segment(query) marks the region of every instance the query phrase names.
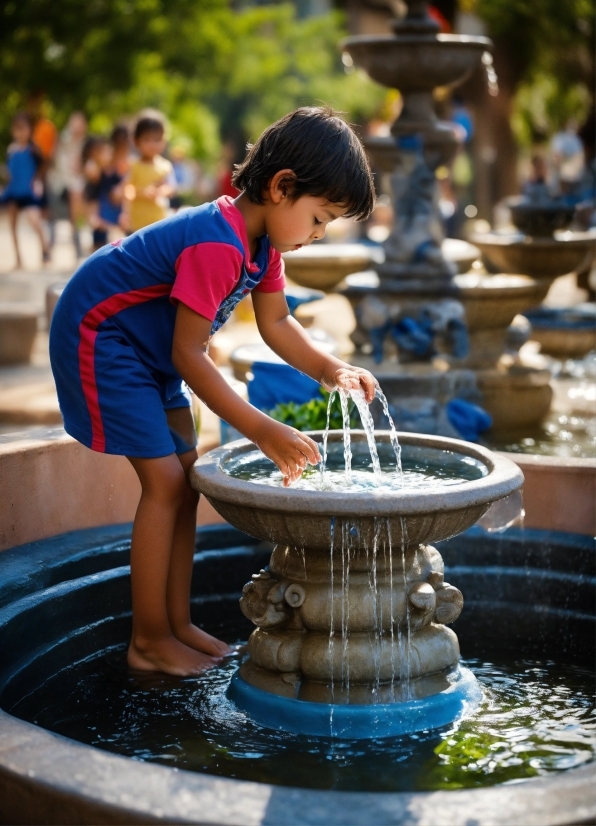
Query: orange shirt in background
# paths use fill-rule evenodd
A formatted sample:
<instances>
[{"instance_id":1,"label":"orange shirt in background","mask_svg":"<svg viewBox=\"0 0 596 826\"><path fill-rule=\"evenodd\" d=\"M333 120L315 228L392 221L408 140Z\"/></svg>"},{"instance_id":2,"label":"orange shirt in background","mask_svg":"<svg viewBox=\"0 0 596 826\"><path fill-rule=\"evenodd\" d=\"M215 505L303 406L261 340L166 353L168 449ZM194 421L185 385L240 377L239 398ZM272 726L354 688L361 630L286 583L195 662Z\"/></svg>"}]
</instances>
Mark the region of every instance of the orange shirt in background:
<instances>
[{"instance_id":1,"label":"orange shirt in background","mask_svg":"<svg viewBox=\"0 0 596 826\"><path fill-rule=\"evenodd\" d=\"M42 117L37 120L33 129L32 140L36 144L45 160L52 158L55 150L58 136L57 130L54 124L47 118Z\"/></svg>"}]
</instances>

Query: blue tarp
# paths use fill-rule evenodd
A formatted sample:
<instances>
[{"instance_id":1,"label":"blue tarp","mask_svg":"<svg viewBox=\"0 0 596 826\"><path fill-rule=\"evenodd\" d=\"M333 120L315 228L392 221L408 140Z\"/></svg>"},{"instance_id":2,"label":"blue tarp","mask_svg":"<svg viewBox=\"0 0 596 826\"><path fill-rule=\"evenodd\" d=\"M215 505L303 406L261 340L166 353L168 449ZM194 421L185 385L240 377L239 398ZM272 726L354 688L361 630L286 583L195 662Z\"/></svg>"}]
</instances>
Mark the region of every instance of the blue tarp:
<instances>
[{"instance_id":1,"label":"blue tarp","mask_svg":"<svg viewBox=\"0 0 596 826\"><path fill-rule=\"evenodd\" d=\"M289 365L269 362L254 362L251 368L253 379L248 382L248 394L250 403L261 410L270 410L278 404L291 402L302 404L320 396L319 384L315 381Z\"/></svg>"}]
</instances>

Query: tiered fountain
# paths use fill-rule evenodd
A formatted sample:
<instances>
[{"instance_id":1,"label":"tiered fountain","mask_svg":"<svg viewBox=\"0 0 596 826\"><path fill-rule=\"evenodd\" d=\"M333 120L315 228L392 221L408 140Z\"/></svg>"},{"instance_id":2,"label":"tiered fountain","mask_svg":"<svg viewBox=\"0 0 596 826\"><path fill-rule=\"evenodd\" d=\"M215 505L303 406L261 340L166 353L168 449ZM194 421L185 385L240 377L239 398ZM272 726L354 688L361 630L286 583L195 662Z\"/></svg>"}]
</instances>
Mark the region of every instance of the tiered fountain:
<instances>
[{"instance_id":1,"label":"tiered fountain","mask_svg":"<svg viewBox=\"0 0 596 826\"><path fill-rule=\"evenodd\" d=\"M475 523L493 503L522 488L523 474L511 461L457 440L399 434L403 445L403 475L397 479L390 432L375 433L381 459L393 456L393 469L374 484L373 472L358 471L369 479L367 490L347 484L330 489L292 489L270 486L276 475L274 466L249 441L236 442L205 455L194 467L193 484L230 523L256 537L276 542L268 568L256 573L243 590L241 610L257 626L248 643L249 656L233 679L230 692L235 702L261 724L300 733L364 738L392 736L447 724L479 700L480 692L473 674L459 665L459 647L456 635L446 625L456 620L464 606L461 591L444 581L443 560L431 542L457 535ZM336 477L351 473L344 465L343 432L331 432L326 473ZM353 434L354 465L370 465L365 433Z\"/></svg>"},{"instance_id":2,"label":"tiered fountain","mask_svg":"<svg viewBox=\"0 0 596 826\"><path fill-rule=\"evenodd\" d=\"M391 403L399 424L404 425L404 397L413 397L414 410L420 410L423 399L439 401L433 418L438 429L442 402L459 395L479 402L491 415L494 429L509 429L536 423L548 412L552 396L548 373L503 360L506 331L516 314L541 302L549 284L519 275L488 276L478 272L459 276L442 254L434 169L450 160L457 148L457 138L451 125L438 121L433 108L433 89L438 86L456 86L467 78L491 44L486 38L438 34L438 25L429 17L425 0L407 0L408 16L393 23L395 36L351 36L341 46L376 81L401 91L404 101L402 113L391 128L391 137L365 139L365 145L376 166L391 173L395 214L393 230L384 245L385 260L371 271L348 276L342 290L353 306L358 326L352 337L357 348L356 362L373 370Z\"/></svg>"},{"instance_id":3,"label":"tiered fountain","mask_svg":"<svg viewBox=\"0 0 596 826\"><path fill-rule=\"evenodd\" d=\"M584 232L571 231L567 228L572 222L575 210L550 197L516 199L509 203L511 219L518 232L492 232L474 235L473 241L480 249L489 267L504 273L524 273L544 283L548 289L556 278L588 267L594 255L596 240L596 230Z\"/></svg>"}]
</instances>

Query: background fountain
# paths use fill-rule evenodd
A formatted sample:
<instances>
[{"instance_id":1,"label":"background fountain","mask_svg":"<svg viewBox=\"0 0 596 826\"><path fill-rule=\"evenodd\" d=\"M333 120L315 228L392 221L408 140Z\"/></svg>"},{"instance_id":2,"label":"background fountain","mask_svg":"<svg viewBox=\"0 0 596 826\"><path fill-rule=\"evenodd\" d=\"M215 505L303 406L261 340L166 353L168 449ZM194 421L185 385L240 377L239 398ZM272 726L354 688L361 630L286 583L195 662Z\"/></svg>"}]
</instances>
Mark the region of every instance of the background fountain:
<instances>
[{"instance_id":1,"label":"background fountain","mask_svg":"<svg viewBox=\"0 0 596 826\"><path fill-rule=\"evenodd\" d=\"M395 36L353 36L342 43L356 65L363 67L374 80L401 91L404 101L403 111L391 128L391 137L365 139L365 145L375 166L391 173L394 202L394 226L384 246L385 259L374 271L348 276L342 291L352 303L358 325L353 337L357 349L356 362L373 369L391 403L398 426L418 430L421 413L428 432L454 432L444 405L453 397L480 404L490 414L495 431L537 423L548 411L552 397L548 372L521 365L503 357L507 329L518 313L541 302L549 285L513 274L491 277L478 271L460 276L441 253L441 234L434 169L452 159L458 145L453 126L436 120L432 92L437 85L452 87L466 80L491 45L487 38L437 34L438 26L428 15L426 2L409 1L407 18L393 22Z\"/></svg>"},{"instance_id":2,"label":"background fountain","mask_svg":"<svg viewBox=\"0 0 596 826\"><path fill-rule=\"evenodd\" d=\"M310 490L264 486L274 468L251 443L244 440L204 455L193 468L193 484L228 522L252 535L276 543L268 568L260 571L244 589L240 604L244 614L257 626L248 643L249 656L231 683L231 698L262 725L304 733L366 738L390 736L444 725L480 698L474 677L465 669L458 669L459 649L456 635L446 626L456 620L464 606L461 591L445 582L442 557L430 543L456 535L476 522L492 504L521 489L523 473L511 461L458 441L402 434L404 478L400 484L391 473L392 487L364 491L346 485L340 490ZM343 464L343 430L330 433L328 466ZM365 433L356 433L353 444L353 454L369 465ZM412 468L429 475L426 486L407 484ZM377 442L393 456L389 433L375 433Z\"/></svg>"}]
</instances>

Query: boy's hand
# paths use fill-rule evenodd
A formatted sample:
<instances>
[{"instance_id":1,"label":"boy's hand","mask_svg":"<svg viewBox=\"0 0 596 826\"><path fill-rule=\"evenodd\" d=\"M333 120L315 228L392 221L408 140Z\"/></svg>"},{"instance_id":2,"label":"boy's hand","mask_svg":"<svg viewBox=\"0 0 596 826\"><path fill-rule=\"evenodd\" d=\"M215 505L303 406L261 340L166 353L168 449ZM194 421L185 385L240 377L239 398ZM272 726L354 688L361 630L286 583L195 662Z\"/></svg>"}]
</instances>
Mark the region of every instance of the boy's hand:
<instances>
[{"instance_id":1,"label":"boy's hand","mask_svg":"<svg viewBox=\"0 0 596 826\"><path fill-rule=\"evenodd\" d=\"M322 384L329 392L338 388L346 390L356 390L360 389L364 392L366 401L370 404L374 400L378 383L372 374L367 370L360 368L348 366L348 367L335 370L330 381L323 377Z\"/></svg>"},{"instance_id":2,"label":"boy's hand","mask_svg":"<svg viewBox=\"0 0 596 826\"><path fill-rule=\"evenodd\" d=\"M299 479L308 464L316 465L321 459L318 446L314 441L304 434L288 426L271 419L254 441L264 454L276 464L282 473L284 487Z\"/></svg>"}]
</instances>

